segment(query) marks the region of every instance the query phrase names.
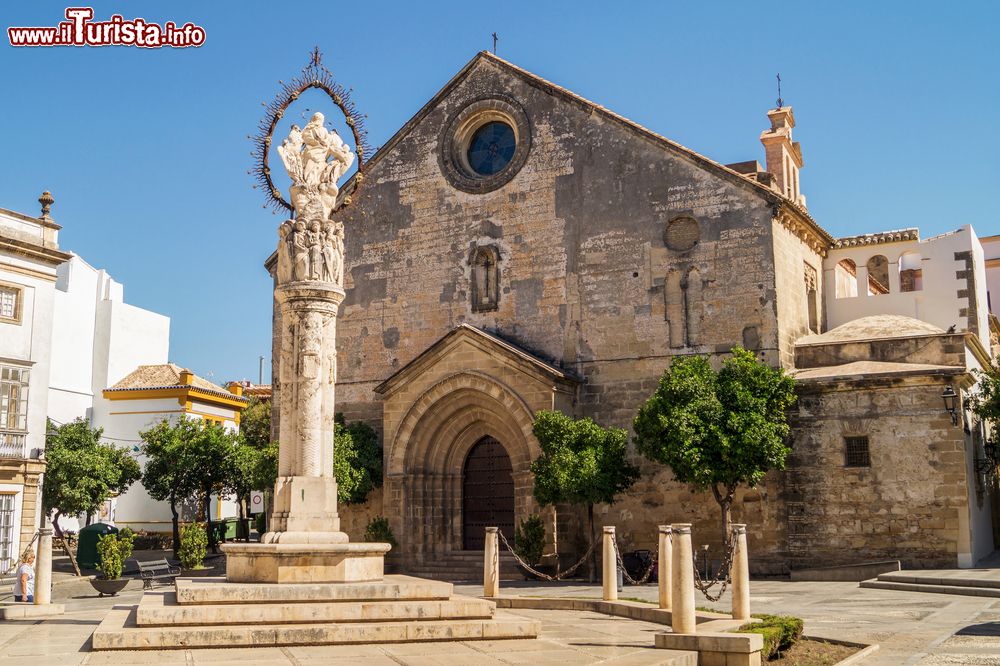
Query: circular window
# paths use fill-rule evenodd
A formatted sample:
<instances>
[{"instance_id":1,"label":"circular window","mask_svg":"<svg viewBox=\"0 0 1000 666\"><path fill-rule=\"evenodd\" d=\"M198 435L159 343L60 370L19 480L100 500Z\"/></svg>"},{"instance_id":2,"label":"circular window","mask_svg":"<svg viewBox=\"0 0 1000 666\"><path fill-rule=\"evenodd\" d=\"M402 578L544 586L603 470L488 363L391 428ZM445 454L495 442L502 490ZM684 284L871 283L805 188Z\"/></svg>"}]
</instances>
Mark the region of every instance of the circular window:
<instances>
[{"instance_id":1,"label":"circular window","mask_svg":"<svg viewBox=\"0 0 1000 666\"><path fill-rule=\"evenodd\" d=\"M491 96L469 102L451 116L442 131L439 156L443 174L458 189L472 193L483 193L498 189L514 177L526 160L530 144L531 135L526 114L513 99Z\"/></svg>"},{"instance_id":2,"label":"circular window","mask_svg":"<svg viewBox=\"0 0 1000 666\"><path fill-rule=\"evenodd\" d=\"M515 153L516 141L514 130L505 122L491 121L479 128L473 135L469 146L467 155L469 164L472 170L483 176L491 176L499 172L509 164Z\"/></svg>"}]
</instances>

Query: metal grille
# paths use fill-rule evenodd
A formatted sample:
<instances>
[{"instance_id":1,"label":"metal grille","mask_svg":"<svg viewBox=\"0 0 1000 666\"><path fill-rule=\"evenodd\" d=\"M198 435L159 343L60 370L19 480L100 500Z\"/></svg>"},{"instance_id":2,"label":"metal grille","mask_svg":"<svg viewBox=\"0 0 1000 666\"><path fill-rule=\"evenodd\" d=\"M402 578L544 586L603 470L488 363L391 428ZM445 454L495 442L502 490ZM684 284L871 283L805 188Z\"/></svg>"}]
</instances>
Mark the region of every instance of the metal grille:
<instances>
[{"instance_id":1,"label":"metal grille","mask_svg":"<svg viewBox=\"0 0 1000 666\"><path fill-rule=\"evenodd\" d=\"M867 436L860 436L858 437L845 437L845 467L870 467L869 440Z\"/></svg>"},{"instance_id":2,"label":"metal grille","mask_svg":"<svg viewBox=\"0 0 1000 666\"><path fill-rule=\"evenodd\" d=\"M14 540L14 510L15 494L0 494L0 571L6 571L12 566L15 555Z\"/></svg>"},{"instance_id":3,"label":"metal grille","mask_svg":"<svg viewBox=\"0 0 1000 666\"><path fill-rule=\"evenodd\" d=\"M476 443L466 458L463 476L463 547L467 550L481 550L485 544L484 527L495 526L511 535L514 530L514 490L511 461L503 446L493 437L484 437Z\"/></svg>"}]
</instances>

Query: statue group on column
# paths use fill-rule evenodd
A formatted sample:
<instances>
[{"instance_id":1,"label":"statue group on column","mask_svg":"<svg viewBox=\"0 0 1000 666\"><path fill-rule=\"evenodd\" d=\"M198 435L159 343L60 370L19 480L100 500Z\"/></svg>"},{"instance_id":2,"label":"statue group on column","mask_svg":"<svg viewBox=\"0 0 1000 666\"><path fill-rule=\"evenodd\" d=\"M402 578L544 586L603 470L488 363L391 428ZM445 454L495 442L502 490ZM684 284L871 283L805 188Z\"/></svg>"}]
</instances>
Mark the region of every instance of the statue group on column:
<instances>
[{"instance_id":1,"label":"statue group on column","mask_svg":"<svg viewBox=\"0 0 1000 666\"><path fill-rule=\"evenodd\" d=\"M278 267L278 278L281 283L292 281L319 281L343 285L344 269L344 227L342 223L328 220L322 222L315 219L308 223L301 219L285 221L279 228Z\"/></svg>"}]
</instances>

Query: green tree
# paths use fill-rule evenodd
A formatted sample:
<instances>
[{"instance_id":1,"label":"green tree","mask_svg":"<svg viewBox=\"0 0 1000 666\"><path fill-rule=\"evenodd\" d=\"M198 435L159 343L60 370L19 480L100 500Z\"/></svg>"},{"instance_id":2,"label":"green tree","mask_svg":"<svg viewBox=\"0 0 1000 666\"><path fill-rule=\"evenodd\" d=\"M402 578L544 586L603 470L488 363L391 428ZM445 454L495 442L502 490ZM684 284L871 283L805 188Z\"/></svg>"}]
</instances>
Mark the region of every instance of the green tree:
<instances>
[{"instance_id":1,"label":"green tree","mask_svg":"<svg viewBox=\"0 0 1000 666\"><path fill-rule=\"evenodd\" d=\"M243 409L240 415L239 431L246 443L259 449L265 448L272 443L271 434L271 401L264 401L252 396L249 404Z\"/></svg>"},{"instance_id":2,"label":"green tree","mask_svg":"<svg viewBox=\"0 0 1000 666\"><path fill-rule=\"evenodd\" d=\"M198 487L206 520L206 528L208 536L208 544L213 553L218 553L218 541L211 517L210 502L213 493L221 493L228 489L233 478L234 460L240 435L214 422L203 421L198 424L197 435L185 459L191 464L193 474Z\"/></svg>"},{"instance_id":3,"label":"green tree","mask_svg":"<svg viewBox=\"0 0 1000 666\"><path fill-rule=\"evenodd\" d=\"M164 420L139 435L145 443L144 450L147 460L143 484L152 498L170 502L172 516L175 558L180 544L178 505L197 496L204 508L210 547L217 553L217 541L212 525L210 506L211 494L225 491L233 479L237 445L239 435L217 424L196 419L182 418L173 423Z\"/></svg>"},{"instance_id":4,"label":"green tree","mask_svg":"<svg viewBox=\"0 0 1000 666\"><path fill-rule=\"evenodd\" d=\"M382 486L383 455L376 432L368 424L361 422L345 424L343 415L337 413L334 449L334 473L338 487L338 500L346 504L363 503L371 490Z\"/></svg>"},{"instance_id":5,"label":"green tree","mask_svg":"<svg viewBox=\"0 0 1000 666\"><path fill-rule=\"evenodd\" d=\"M58 523L60 516L95 513L108 498L125 492L141 475L140 466L127 450L101 443L103 429L92 428L86 420L81 418L57 427L49 420L45 455L47 464L43 485L43 508L50 517L58 536L63 536Z\"/></svg>"},{"instance_id":6,"label":"green tree","mask_svg":"<svg viewBox=\"0 0 1000 666\"><path fill-rule=\"evenodd\" d=\"M179 519L179 505L197 495L200 488L193 465L188 460L191 450L199 435L200 424L192 419L181 419L174 425L164 418L148 430L140 432L140 438L144 441L143 452L147 458L141 482L152 499L169 502L172 518L172 543L174 558L178 557L180 542Z\"/></svg>"},{"instance_id":7,"label":"green tree","mask_svg":"<svg viewBox=\"0 0 1000 666\"><path fill-rule=\"evenodd\" d=\"M640 409L633 423L637 450L651 460L670 466L675 478L700 490L710 489L721 509L724 540L729 543L732 501L737 488L743 483L753 488L772 469L782 469L791 450L786 442L790 431L786 410L795 402L794 380L781 369L773 369L757 359L753 352L736 346L717 373L705 356L676 356L661 379L655 392Z\"/></svg>"},{"instance_id":8,"label":"green tree","mask_svg":"<svg viewBox=\"0 0 1000 666\"><path fill-rule=\"evenodd\" d=\"M225 486L236 495L240 521L245 535L249 535L249 524L248 511L251 493L255 491L268 491L272 489L277 478L278 454L278 444L269 442L262 445L252 444L240 436L231 454L229 469Z\"/></svg>"},{"instance_id":9,"label":"green tree","mask_svg":"<svg viewBox=\"0 0 1000 666\"><path fill-rule=\"evenodd\" d=\"M589 540L595 540L594 515L594 503L613 504L616 496L628 489L639 476L639 469L627 460L627 433L624 429L602 427L589 418L575 420L558 411L541 410L535 416L533 431L541 447L542 453L530 466L535 478L533 495L542 506L564 503L587 506ZM595 560L591 557L590 574L593 579Z\"/></svg>"},{"instance_id":10,"label":"green tree","mask_svg":"<svg viewBox=\"0 0 1000 666\"><path fill-rule=\"evenodd\" d=\"M990 441L997 441L998 429L998 423L1000 423L1000 360L995 360L992 364L983 370L974 371L978 382L977 392L969 396L970 405L973 411L984 423L987 429L986 438Z\"/></svg>"}]
</instances>

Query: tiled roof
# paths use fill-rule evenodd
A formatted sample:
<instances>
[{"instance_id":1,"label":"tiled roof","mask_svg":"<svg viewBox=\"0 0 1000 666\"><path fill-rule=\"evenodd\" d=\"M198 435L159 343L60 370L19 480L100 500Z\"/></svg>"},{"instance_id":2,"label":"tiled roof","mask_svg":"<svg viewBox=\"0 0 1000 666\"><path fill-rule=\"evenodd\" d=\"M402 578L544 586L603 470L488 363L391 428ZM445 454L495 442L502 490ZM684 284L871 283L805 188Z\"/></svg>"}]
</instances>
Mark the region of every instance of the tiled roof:
<instances>
[{"instance_id":1,"label":"tiled roof","mask_svg":"<svg viewBox=\"0 0 1000 666\"><path fill-rule=\"evenodd\" d=\"M142 365L111 387L109 391L119 391L164 388L182 388L188 385L181 383L180 375L184 369L172 363L153 365ZM193 374L191 386L201 390L225 395L233 398L237 398L224 388Z\"/></svg>"},{"instance_id":2,"label":"tiled roof","mask_svg":"<svg viewBox=\"0 0 1000 666\"><path fill-rule=\"evenodd\" d=\"M836 239L835 247L838 248L873 245L884 243L919 240L919 230L916 228L906 228L908 229L897 230L846 237Z\"/></svg>"}]
</instances>

